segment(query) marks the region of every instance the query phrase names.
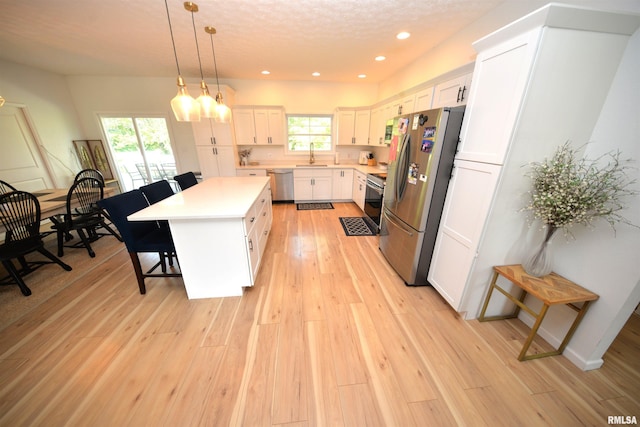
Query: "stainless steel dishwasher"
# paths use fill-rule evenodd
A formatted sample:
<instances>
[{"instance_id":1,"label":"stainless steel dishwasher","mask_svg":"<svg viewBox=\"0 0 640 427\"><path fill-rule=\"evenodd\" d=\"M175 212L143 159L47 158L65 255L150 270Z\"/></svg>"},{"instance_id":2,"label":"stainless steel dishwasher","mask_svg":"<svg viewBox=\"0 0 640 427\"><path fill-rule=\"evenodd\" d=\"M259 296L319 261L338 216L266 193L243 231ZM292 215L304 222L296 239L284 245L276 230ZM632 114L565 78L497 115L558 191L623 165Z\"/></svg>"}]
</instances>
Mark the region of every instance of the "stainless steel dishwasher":
<instances>
[{"instance_id":1,"label":"stainless steel dishwasher","mask_svg":"<svg viewBox=\"0 0 640 427\"><path fill-rule=\"evenodd\" d=\"M294 197L293 176L293 169L268 169L267 172L271 180L272 197L273 201L293 201Z\"/></svg>"}]
</instances>

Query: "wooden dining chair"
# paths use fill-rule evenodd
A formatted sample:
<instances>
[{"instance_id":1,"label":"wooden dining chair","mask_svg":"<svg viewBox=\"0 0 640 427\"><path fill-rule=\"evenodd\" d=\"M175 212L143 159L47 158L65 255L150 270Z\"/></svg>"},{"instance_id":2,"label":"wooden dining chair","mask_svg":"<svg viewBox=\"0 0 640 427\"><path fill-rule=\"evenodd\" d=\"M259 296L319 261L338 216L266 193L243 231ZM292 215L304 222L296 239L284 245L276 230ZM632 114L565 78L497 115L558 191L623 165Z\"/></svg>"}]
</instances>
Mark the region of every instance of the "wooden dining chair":
<instances>
[{"instance_id":1,"label":"wooden dining chair","mask_svg":"<svg viewBox=\"0 0 640 427\"><path fill-rule=\"evenodd\" d=\"M4 243L0 245L0 260L9 274L9 278L18 285L23 295L27 296L31 295L31 291L24 281L22 277L45 264L55 263L61 266L64 270L71 271L71 267L44 248L44 244L40 233L41 213L39 202L33 194L20 191L13 191L0 195L0 220L5 231L5 238ZM38 252L46 257L49 261L26 261L25 255L33 252ZM19 271L11 260L17 259L22 267ZM12 283L2 280L0 284Z\"/></svg>"},{"instance_id":2,"label":"wooden dining chair","mask_svg":"<svg viewBox=\"0 0 640 427\"><path fill-rule=\"evenodd\" d=\"M57 231L58 256L64 256L64 246L73 248L84 247L91 257L96 257L90 243L107 234L97 233L96 228L101 227L122 242L121 236L106 222L101 208L97 202L103 198L104 186L97 178L81 178L72 185L67 194L66 207L66 213L62 215L57 215L51 218L53 224L51 228ZM65 245L66 237L71 231L76 231L82 242Z\"/></svg>"},{"instance_id":3,"label":"wooden dining chair","mask_svg":"<svg viewBox=\"0 0 640 427\"><path fill-rule=\"evenodd\" d=\"M134 268L139 288L140 294L146 294L145 278L154 277L182 277L182 273L177 273L173 269L170 273L163 269L162 273L154 273L158 267L165 265L164 254L175 254L175 248L169 228L160 227L156 221L129 221L126 217L149 206L148 202L141 190L137 189L101 200L97 203L109 213L115 225L122 236ZM138 253L158 253L161 259L145 272L142 268Z\"/></svg>"},{"instance_id":4,"label":"wooden dining chair","mask_svg":"<svg viewBox=\"0 0 640 427\"><path fill-rule=\"evenodd\" d=\"M175 175L174 179L178 184L182 190L184 190L197 184L198 184L197 178L194 173L190 171L176 176Z\"/></svg>"}]
</instances>

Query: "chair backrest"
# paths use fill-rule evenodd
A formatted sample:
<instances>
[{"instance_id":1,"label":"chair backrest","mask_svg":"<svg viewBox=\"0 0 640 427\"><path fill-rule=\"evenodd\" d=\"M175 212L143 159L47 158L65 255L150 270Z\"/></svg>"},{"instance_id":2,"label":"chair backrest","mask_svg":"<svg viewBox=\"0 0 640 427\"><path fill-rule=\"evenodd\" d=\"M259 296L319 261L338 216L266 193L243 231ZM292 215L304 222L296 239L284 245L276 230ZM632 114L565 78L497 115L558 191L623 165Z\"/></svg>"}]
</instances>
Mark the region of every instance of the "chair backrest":
<instances>
[{"instance_id":1,"label":"chair backrest","mask_svg":"<svg viewBox=\"0 0 640 427\"><path fill-rule=\"evenodd\" d=\"M178 183L178 184L182 190L184 190L188 188L197 184L198 182L196 177L194 173L190 171L176 176L174 178Z\"/></svg>"},{"instance_id":2,"label":"chair backrest","mask_svg":"<svg viewBox=\"0 0 640 427\"><path fill-rule=\"evenodd\" d=\"M169 182L165 180L161 180L147 185L142 186L139 188L143 193L147 199L150 205L156 203L173 195L174 193Z\"/></svg>"},{"instance_id":3,"label":"chair backrest","mask_svg":"<svg viewBox=\"0 0 640 427\"><path fill-rule=\"evenodd\" d=\"M94 215L100 212L97 202L103 198L104 190L104 184L95 178L88 177L82 178L74 182L68 192L66 204L67 208L67 213L71 219L75 216L81 216ZM78 203L77 207L71 208L74 202Z\"/></svg>"},{"instance_id":4,"label":"chair backrest","mask_svg":"<svg viewBox=\"0 0 640 427\"><path fill-rule=\"evenodd\" d=\"M5 194L12 191L17 191L17 189L10 184L4 181L0 180L0 194Z\"/></svg>"},{"instance_id":5,"label":"chair backrest","mask_svg":"<svg viewBox=\"0 0 640 427\"><path fill-rule=\"evenodd\" d=\"M149 206L148 202L141 190L137 189L122 193L99 201L98 205L107 211L113 224L117 227L129 252L137 252L139 239L158 229L159 227L156 221L128 221L127 217L132 214Z\"/></svg>"},{"instance_id":6,"label":"chair backrest","mask_svg":"<svg viewBox=\"0 0 640 427\"><path fill-rule=\"evenodd\" d=\"M104 187L105 183L105 180L103 175L99 170L95 169L85 169L83 170L82 170L75 176L74 181L75 182L83 178L94 178L99 180L103 185Z\"/></svg>"},{"instance_id":7,"label":"chair backrest","mask_svg":"<svg viewBox=\"0 0 640 427\"><path fill-rule=\"evenodd\" d=\"M20 191L14 191L0 195L0 221L5 229L5 244L13 242L26 240L32 238L40 238L40 230L41 212L39 203L36 197L31 193Z\"/></svg>"}]
</instances>

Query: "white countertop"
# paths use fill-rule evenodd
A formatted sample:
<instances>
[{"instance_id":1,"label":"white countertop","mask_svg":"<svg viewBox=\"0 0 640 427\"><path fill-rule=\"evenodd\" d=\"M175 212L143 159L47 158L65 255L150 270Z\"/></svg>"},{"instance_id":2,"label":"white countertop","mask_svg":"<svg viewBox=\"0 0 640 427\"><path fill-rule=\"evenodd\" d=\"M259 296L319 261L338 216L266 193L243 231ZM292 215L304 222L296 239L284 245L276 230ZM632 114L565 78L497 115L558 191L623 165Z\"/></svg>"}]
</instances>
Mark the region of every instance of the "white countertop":
<instances>
[{"instance_id":1,"label":"white countertop","mask_svg":"<svg viewBox=\"0 0 640 427\"><path fill-rule=\"evenodd\" d=\"M215 177L206 180L129 216L128 219L132 221L155 220L223 218L240 218L244 217L269 181L269 177Z\"/></svg>"},{"instance_id":2,"label":"white countertop","mask_svg":"<svg viewBox=\"0 0 640 427\"><path fill-rule=\"evenodd\" d=\"M363 165L351 163L349 164L338 164L318 162L320 164L326 164L326 166L298 166L302 163L294 163L288 164L284 163L276 164L261 163L258 165L236 166L236 170L250 169L248 170L263 169L316 169L320 170L333 169L354 169L366 174L371 173L384 173L388 171L385 169L381 169L378 165L374 166Z\"/></svg>"}]
</instances>

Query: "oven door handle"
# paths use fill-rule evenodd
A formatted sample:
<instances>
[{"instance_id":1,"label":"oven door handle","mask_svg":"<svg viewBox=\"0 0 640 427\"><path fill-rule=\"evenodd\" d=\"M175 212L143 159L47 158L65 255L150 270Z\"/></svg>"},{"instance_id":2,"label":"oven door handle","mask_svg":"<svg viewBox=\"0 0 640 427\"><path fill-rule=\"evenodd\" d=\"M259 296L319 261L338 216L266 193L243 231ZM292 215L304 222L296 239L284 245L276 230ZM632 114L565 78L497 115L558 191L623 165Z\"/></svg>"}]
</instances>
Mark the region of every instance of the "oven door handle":
<instances>
[{"instance_id":1,"label":"oven door handle","mask_svg":"<svg viewBox=\"0 0 640 427\"><path fill-rule=\"evenodd\" d=\"M392 218L387 212L384 208L382 214L384 218L392 224L394 225L406 234L411 237L414 233L401 224L400 224L393 219Z\"/></svg>"}]
</instances>

